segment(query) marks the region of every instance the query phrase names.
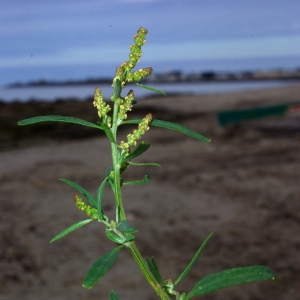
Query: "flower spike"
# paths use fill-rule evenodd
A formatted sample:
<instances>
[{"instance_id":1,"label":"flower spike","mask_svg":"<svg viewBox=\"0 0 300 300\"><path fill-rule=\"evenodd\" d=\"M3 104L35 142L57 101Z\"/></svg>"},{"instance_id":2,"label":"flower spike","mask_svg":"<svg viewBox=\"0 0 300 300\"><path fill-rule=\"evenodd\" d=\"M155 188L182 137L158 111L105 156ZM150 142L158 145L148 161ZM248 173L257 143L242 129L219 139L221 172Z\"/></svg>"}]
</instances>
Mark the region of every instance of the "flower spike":
<instances>
[{"instance_id":1,"label":"flower spike","mask_svg":"<svg viewBox=\"0 0 300 300\"><path fill-rule=\"evenodd\" d=\"M93 105L97 108L99 117L101 118L107 115L107 114L110 110L111 109L109 105L103 100L103 96L101 91L100 88L96 88L94 92L94 98Z\"/></svg>"},{"instance_id":2,"label":"flower spike","mask_svg":"<svg viewBox=\"0 0 300 300\"><path fill-rule=\"evenodd\" d=\"M133 103L134 99L134 91L132 90L130 90L124 99L121 99L119 107L118 115L118 119L121 120L123 120L127 118L127 112L132 110Z\"/></svg>"},{"instance_id":3,"label":"flower spike","mask_svg":"<svg viewBox=\"0 0 300 300\"><path fill-rule=\"evenodd\" d=\"M96 208L92 208L90 205L86 204L78 194L75 194L74 197L74 201L78 209L79 209L84 212L90 217L94 220L98 220L97 211L97 209Z\"/></svg>"},{"instance_id":4,"label":"flower spike","mask_svg":"<svg viewBox=\"0 0 300 300\"><path fill-rule=\"evenodd\" d=\"M128 141L128 145L136 145L136 141L142 137L142 134L143 136L148 129L149 131L149 124L151 123L152 119L152 114L150 113L144 117L139 125L137 130L134 130L132 134L127 135Z\"/></svg>"},{"instance_id":5,"label":"flower spike","mask_svg":"<svg viewBox=\"0 0 300 300\"><path fill-rule=\"evenodd\" d=\"M117 80L121 81L121 88L125 87L127 82L138 81L147 76L152 72L152 68L141 69L133 73L129 72L136 66L142 54L141 47L145 44L146 40L145 36L149 32L145 28L141 27L137 32L134 38L134 44L131 45L130 48L129 60L125 62L116 68L115 79L114 77L112 86L115 89L117 86ZM114 93L111 97L112 102L118 100Z\"/></svg>"}]
</instances>

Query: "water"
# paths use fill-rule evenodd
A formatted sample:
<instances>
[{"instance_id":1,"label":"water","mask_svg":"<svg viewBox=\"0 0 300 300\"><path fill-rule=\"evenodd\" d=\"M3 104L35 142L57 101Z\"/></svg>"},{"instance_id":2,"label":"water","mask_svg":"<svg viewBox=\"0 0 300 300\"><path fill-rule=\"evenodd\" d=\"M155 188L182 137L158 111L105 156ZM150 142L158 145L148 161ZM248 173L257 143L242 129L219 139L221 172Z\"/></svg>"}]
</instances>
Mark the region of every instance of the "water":
<instances>
[{"instance_id":1,"label":"water","mask_svg":"<svg viewBox=\"0 0 300 300\"><path fill-rule=\"evenodd\" d=\"M173 93L192 94L206 94L231 92L266 89L268 88L288 86L297 82L295 81L261 81L239 82L218 82L192 83L160 84L154 83L149 85L162 90L167 94ZM88 97L92 97L95 85L82 85L80 86L66 86L44 87L33 87L11 88L0 88L0 98L2 101L9 102L18 101L25 102L32 100L54 101L59 99L72 98L83 100ZM136 98L140 98L151 95L156 95L158 94L145 89L132 85L128 85L124 90L122 95L126 95L127 91L134 89ZM112 92L110 85L100 85L105 99L109 99Z\"/></svg>"}]
</instances>

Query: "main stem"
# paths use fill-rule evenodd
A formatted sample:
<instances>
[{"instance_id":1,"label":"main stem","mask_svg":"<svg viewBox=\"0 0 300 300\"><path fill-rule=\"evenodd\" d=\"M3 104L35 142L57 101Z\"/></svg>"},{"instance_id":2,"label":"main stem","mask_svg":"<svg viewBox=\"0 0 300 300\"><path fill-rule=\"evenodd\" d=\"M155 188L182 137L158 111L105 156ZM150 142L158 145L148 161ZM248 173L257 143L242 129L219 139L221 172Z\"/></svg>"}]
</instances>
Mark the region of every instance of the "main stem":
<instances>
[{"instance_id":1,"label":"main stem","mask_svg":"<svg viewBox=\"0 0 300 300\"><path fill-rule=\"evenodd\" d=\"M145 277L148 282L156 292L159 297L163 300L172 300L156 279L147 266L145 262L134 241L131 241L127 247L128 247L133 257L141 270Z\"/></svg>"},{"instance_id":2,"label":"main stem","mask_svg":"<svg viewBox=\"0 0 300 300\"><path fill-rule=\"evenodd\" d=\"M125 245L128 247L134 259L138 265L145 277L148 282L156 292L159 297L163 300L172 300L169 296L153 275L146 264L134 241L131 241ZM121 187L120 182L120 162L119 156L120 154L116 143L111 143L112 155L113 166L114 176L114 191L116 202L117 208L116 221L117 223L122 220L126 220L126 217L122 201ZM112 129L111 129L115 142L117 142L117 118L119 106L115 102L114 108Z\"/></svg>"},{"instance_id":3,"label":"main stem","mask_svg":"<svg viewBox=\"0 0 300 300\"><path fill-rule=\"evenodd\" d=\"M113 118L112 129L111 129L115 142L116 143L111 143L112 154L112 158L114 175L114 191L116 202L117 208L116 219L117 224L119 221L126 220L126 217L122 201L121 187L120 182L120 169L119 152L117 144L117 122L118 110L119 108L117 103L115 101L114 108Z\"/></svg>"}]
</instances>

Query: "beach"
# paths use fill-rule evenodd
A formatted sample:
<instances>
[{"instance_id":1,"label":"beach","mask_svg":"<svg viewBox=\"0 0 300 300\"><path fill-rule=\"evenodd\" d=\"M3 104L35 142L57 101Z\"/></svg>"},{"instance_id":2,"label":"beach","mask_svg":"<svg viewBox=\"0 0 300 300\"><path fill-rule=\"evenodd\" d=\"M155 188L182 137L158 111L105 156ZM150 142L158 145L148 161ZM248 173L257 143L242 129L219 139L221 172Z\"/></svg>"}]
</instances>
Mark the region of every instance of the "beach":
<instances>
[{"instance_id":1,"label":"beach","mask_svg":"<svg viewBox=\"0 0 300 300\"><path fill-rule=\"evenodd\" d=\"M254 265L265 265L272 269L277 277L277 282L267 281L228 288L202 297L202 299L261 300L292 300L300 299L298 284L300 280L300 183L300 116L297 112L275 117L270 117L224 127L218 124L216 116L220 110L239 109L300 101L300 85L252 91L203 95L177 95L140 99L129 118L141 118L151 112L155 119L176 122L192 129L211 139L210 144L194 140L181 133L153 127L142 138L152 146L136 162L157 162L161 167L148 166L140 167L130 166L124 175L127 181L141 179L147 174L153 179L149 184L123 187L124 204L129 223L140 230L136 235L136 244L145 258L154 257L165 280L169 278L176 280L208 235L215 232L190 273L178 286L178 292L188 292L203 276L226 269ZM2 214L0 225L0 300L21 299L59 299L108 299L109 290L114 289L121 300L141 299L150 300L158 299L149 286L126 249L121 249L117 262L107 274L89 291L81 286L89 267L102 255L114 248L114 244L106 238L104 225L93 222L71 233L62 239L50 244L50 240L61 231L74 223L88 217L74 206L73 197L75 190L57 179L66 178L76 182L96 195L98 187L104 178L105 171L111 164L110 145L103 134L92 128L84 128L77 125L46 123L22 127L15 125L18 120L35 116L51 114L74 116L97 123L97 112L92 104L92 100L82 101L71 100L67 101L0 104L1 134L0 202ZM104 211L109 217L113 217L115 209L111 193L107 188L103 204ZM124 137L133 130L133 126L123 126L119 133Z\"/></svg>"}]
</instances>

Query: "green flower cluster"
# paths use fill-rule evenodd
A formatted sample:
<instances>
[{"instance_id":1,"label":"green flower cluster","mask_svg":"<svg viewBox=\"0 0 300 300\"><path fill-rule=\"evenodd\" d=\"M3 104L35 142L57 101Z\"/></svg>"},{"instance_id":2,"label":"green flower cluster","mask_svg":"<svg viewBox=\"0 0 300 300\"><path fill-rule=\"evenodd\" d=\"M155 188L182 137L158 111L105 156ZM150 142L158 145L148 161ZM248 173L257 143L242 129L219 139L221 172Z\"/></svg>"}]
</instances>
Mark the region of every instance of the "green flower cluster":
<instances>
[{"instance_id":1,"label":"green flower cluster","mask_svg":"<svg viewBox=\"0 0 300 300\"><path fill-rule=\"evenodd\" d=\"M123 120L127 118L127 112L132 110L133 103L134 99L134 91L132 90L130 90L127 95L123 98L118 99L119 103L118 119L121 120Z\"/></svg>"},{"instance_id":2,"label":"green flower cluster","mask_svg":"<svg viewBox=\"0 0 300 300\"><path fill-rule=\"evenodd\" d=\"M81 197L77 194L75 194L74 197L74 201L78 209L79 209L84 212L90 217L94 220L98 220L97 211L97 209L93 208L84 202Z\"/></svg>"},{"instance_id":3,"label":"green flower cluster","mask_svg":"<svg viewBox=\"0 0 300 300\"><path fill-rule=\"evenodd\" d=\"M111 109L109 105L104 101L102 93L100 89L101 88L96 88L94 92L94 98L93 105L97 108L98 112L98 114L100 118L106 116L107 114L110 110Z\"/></svg>"},{"instance_id":4,"label":"green flower cluster","mask_svg":"<svg viewBox=\"0 0 300 300\"><path fill-rule=\"evenodd\" d=\"M126 153L127 156L130 152L130 146L134 146L138 143L136 141L142 137L149 128L149 124L151 123L152 119L152 114L150 113L146 115L139 124L138 127L138 129L135 129L132 134L128 134L127 137L127 142L121 141L120 145L121 149Z\"/></svg>"},{"instance_id":5,"label":"green flower cluster","mask_svg":"<svg viewBox=\"0 0 300 300\"><path fill-rule=\"evenodd\" d=\"M129 60L120 65L116 70L116 74L111 87L116 88L116 82L118 79L121 83L121 88L124 88L128 82L133 82L131 81L137 82L147 76L151 74L153 68L146 68L138 70L139 71L131 72L131 71L136 65L139 61L142 54L141 47L147 42L145 37L148 32L145 28L141 27L137 32L137 33L134 37L134 44L131 45L130 49ZM111 97L112 102L117 100L114 93Z\"/></svg>"},{"instance_id":6,"label":"green flower cluster","mask_svg":"<svg viewBox=\"0 0 300 300\"><path fill-rule=\"evenodd\" d=\"M126 78L127 81L130 82L134 81L137 82L149 75L151 74L153 69L151 67L147 68L139 69L139 70L132 73L133 72L128 72Z\"/></svg>"}]
</instances>

